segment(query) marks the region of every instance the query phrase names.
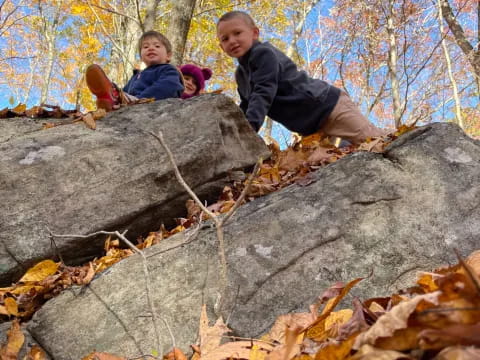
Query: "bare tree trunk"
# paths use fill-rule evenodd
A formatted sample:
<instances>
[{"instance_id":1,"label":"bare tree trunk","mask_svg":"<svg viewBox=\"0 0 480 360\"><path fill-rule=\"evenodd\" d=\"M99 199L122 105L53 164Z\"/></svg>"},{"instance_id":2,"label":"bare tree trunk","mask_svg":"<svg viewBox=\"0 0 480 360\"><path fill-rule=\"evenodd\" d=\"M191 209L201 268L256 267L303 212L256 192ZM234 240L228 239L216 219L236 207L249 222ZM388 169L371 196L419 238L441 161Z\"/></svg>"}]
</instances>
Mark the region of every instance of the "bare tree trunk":
<instances>
[{"instance_id":1,"label":"bare tree trunk","mask_svg":"<svg viewBox=\"0 0 480 360\"><path fill-rule=\"evenodd\" d=\"M388 63L391 86L391 92L393 105L393 109L395 125L398 128L401 124L402 111L400 98L399 83L397 76L397 64L398 60L397 47L397 41L395 32L394 19L394 0L389 0L388 4L387 19L387 28L386 26L389 41Z\"/></svg>"},{"instance_id":2,"label":"bare tree trunk","mask_svg":"<svg viewBox=\"0 0 480 360\"><path fill-rule=\"evenodd\" d=\"M143 22L143 30L146 32L154 29L154 27L157 17L157 11L159 4L161 0L150 0L147 2L146 9L146 13L145 18Z\"/></svg>"},{"instance_id":3,"label":"bare tree trunk","mask_svg":"<svg viewBox=\"0 0 480 360\"><path fill-rule=\"evenodd\" d=\"M463 119L461 111L461 105L458 93L457 85L453 74L450 55L447 47L445 39L443 37L444 30L443 21L443 14L442 9L441 0L438 0L439 27L442 38L442 46L446 61L448 72L449 78L451 82L453 90L453 95L455 103L455 108L456 122L463 130L464 126Z\"/></svg>"},{"instance_id":4,"label":"bare tree trunk","mask_svg":"<svg viewBox=\"0 0 480 360\"><path fill-rule=\"evenodd\" d=\"M41 30L41 36L46 44L46 55L47 61L44 73L44 80L41 87L40 103L46 103L47 101L50 84L56 53L56 41L58 34L58 30L60 14L60 10L58 7L53 10L53 18L49 19L48 9L44 9L40 1L38 3L38 7L42 23Z\"/></svg>"},{"instance_id":5,"label":"bare tree trunk","mask_svg":"<svg viewBox=\"0 0 480 360\"><path fill-rule=\"evenodd\" d=\"M307 3L301 11L297 10L294 10L293 17L295 25L292 38L287 49L286 55L292 59L294 54L297 49L297 43L302 34L306 19L309 13L310 13L314 6L318 4L321 0L312 0ZM265 138L271 138L272 130L272 120L267 116L265 127Z\"/></svg>"},{"instance_id":6,"label":"bare tree trunk","mask_svg":"<svg viewBox=\"0 0 480 360\"><path fill-rule=\"evenodd\" d=\"M463 28L457 20L449 3L448 0L441 0L440 2L443 16L454 36L457 44L466 56L472 67L474 75L476 79L477 87L479 95L480 97L480 49L475 50L465 35Z\"/></svg>"},{"instance_id":7,"label":"bare tree trunk","mask_svg":"<svg viewBox=\"0 0 480 360\"><path fill-rule=\"evenodd\" d=\"M173 52L172 63L180 65L182 63L188 34L192 17L196 2L196 0L176 0L174 3L172 13L171 20L167 34L167 36L172 43Z\"/></svg>"}]
</instances>

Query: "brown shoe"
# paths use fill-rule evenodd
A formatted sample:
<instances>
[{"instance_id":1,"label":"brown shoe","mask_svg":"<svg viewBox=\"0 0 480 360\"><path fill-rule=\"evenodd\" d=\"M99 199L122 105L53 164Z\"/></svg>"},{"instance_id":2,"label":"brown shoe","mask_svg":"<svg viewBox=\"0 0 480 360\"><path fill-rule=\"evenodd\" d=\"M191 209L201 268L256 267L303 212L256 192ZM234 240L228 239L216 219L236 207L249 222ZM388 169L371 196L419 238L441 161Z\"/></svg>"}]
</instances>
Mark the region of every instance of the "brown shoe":
<instances>
[{"instance_id":1,"label":"brown shoe","mask_svg":"<svg viewBox=\"0 0 480 360\"><path fill-rule=\"evenodd\" d=\"M87 85L90 90L97 98L96 102L97 108L101 108L107 111L112 111L114 106L119 104L119 93L115 86L108 78L103 70L99 65L93 64L88 67L85 74L86 80Z\"/></svg>"}]
</instances>

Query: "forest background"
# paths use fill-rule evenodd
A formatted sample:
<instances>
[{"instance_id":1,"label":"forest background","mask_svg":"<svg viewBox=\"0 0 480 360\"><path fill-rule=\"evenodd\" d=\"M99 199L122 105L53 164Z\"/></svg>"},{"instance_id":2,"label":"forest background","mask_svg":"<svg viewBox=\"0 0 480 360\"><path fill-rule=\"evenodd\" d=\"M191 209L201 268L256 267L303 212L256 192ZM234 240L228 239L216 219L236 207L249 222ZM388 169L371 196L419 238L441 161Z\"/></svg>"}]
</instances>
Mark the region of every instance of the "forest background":
<instances>
[{"instance_id":1,"label":"forest background","mask_svg":"<svg viewBox=\"0 0 480 360\"><path fill-rule=\"evenodd\" d=\"M248 11L260 27L261 40L270 41L284 51L304 70L314 77L323 79L345 89L371 121L382 127L388 128L439 121L456 122L471 136L480 136L480 2L476 0L243 0L236 1L216 0L0 0L0 109L25 104L29 107L42 104L58 105L65 109L76 108L85 111L94 110L94 100L85 85L84 70L89 64L99 63L117 84L123 85L131 75L133 69L141 66L137 51L137 41L143 31L154 29L166 34L174 48L173 64L192 63L213 69L213 77L208 83L207 91L219 89L238 100L234 78L235 61L222 53L216 38L216 20L225 12L235 9ZM280 142L288 142L288 133L279 125L267 121L262 135L273 135Z\"/></svg>"}]
</instances>

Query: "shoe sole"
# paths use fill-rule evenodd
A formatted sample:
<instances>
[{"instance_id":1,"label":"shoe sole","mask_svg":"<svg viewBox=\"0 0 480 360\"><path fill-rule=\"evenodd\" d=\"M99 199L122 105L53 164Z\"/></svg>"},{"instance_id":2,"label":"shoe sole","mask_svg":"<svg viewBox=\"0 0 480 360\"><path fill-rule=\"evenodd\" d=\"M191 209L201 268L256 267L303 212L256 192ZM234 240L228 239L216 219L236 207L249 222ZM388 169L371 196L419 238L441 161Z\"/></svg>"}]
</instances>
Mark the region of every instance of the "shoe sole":
<instances>
[{"instance_id":1,"label":"shoe sole","mask_svg":"<svg viewBox=\"0 0 480 360\"><path fill-rule=\"evenodd\" d=\"M98 98L96 102L98 108L101 108L107 111L111 111L113 108L113 101L111 93L112 88L112 84L100 66L93 64L88 67L85 74L86 82L88 87L93 94ZM105 99L110 98L111 100Z\"/></svg>"}]
</instances>

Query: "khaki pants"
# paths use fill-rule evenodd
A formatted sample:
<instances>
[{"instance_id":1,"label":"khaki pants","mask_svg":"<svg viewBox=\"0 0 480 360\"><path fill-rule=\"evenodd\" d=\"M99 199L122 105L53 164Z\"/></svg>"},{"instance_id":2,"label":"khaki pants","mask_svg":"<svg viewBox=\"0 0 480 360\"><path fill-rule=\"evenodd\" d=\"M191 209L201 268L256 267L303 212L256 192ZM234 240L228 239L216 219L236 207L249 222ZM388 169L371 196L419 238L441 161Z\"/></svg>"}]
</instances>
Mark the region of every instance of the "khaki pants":
<instances>
[{"instance_id":1,"label":"khaki pants","mask_svg":"<svg viewBox=\"0 0 480 360\"><path fill-rule=\"evenodd\" d=\"M323 126L319 130L330 136L339 137L347 140L354 144L362 143L366 138L371 137L383 136L387 133L373 125L366 117L362 115L357 105L355 105L347 94L347 93L342 90L340 96L336 105Z\"/></svg>"}]
</instances>

